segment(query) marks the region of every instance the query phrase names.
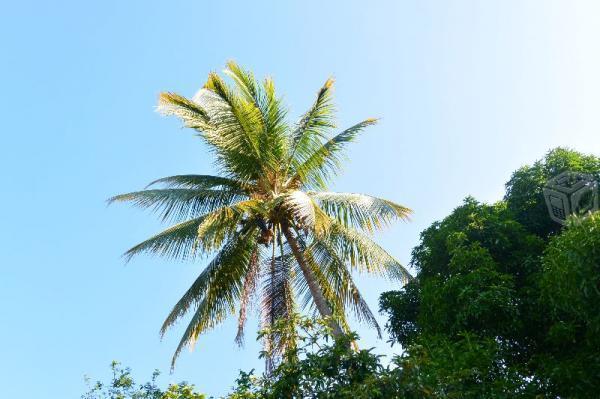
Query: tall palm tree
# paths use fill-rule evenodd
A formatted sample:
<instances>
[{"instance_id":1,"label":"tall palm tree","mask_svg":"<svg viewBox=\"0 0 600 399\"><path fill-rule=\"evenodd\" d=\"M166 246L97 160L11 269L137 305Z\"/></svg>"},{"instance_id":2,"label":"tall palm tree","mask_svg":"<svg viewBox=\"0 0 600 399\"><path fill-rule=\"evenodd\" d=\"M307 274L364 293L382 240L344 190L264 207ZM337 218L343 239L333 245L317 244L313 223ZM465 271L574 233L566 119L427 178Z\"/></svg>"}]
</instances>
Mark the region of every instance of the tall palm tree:
<instances>
[{"instance_id":1,"label":"tall palm tree","mask_svg":"<svg viewBox=\"0 0 600 399\"><path fill-rule=\"evenodd\" d=\"M193 316L173 356L173 364L183 347L194 344L200 334L214 327L232 313L238 313L237 343L242 343L247 315L256 293L260 296L262 326L267 327L282 319L293 323L292 316L297 309L313 308L328 321L334 337L349 331L346 314L349 307L357 318L380 330L376 320L352 279L353 271L373 273L404 281L411 276L404 267L369 237L374 231L398 219L407 219L411 210L393 202L367 195L326 191L328 182L339 170L345 147L365 128L376 123L376 119L367 119L333 136L328 135L335 126L332 99L333 80L329 78L318 92L314 103L296 124L287 124L287 112L270 78L258 83L252 73L229 61L225 72L234 84L227 84L218 74L210 73L204 87L191 99L172 93L160 93L158 111L181 119L186 127L194 129L213 153L220 176L202 175L177 175L156 180L143 190L115 196L109 202L124 201L158 212L162 219L176 224L128 250L125 255L128 259L145 251L167 257L192 259L200 254L215 254L213 258L168 315L161 329L161 335L192 308ZM271 334L264 339L270 354L279 354L295 344L281 335Z\"/></svg>"}]
</instances>

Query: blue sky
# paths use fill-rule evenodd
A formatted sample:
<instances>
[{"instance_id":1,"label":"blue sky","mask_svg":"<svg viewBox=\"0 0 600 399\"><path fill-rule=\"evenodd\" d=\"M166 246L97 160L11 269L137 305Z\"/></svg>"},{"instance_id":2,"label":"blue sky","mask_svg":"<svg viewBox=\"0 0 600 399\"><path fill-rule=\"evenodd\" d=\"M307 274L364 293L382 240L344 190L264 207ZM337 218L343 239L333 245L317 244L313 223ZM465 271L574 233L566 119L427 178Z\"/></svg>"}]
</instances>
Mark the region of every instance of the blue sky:
<instances>
[{"instance_id":1,"label":"blue sky","mask_svg":"<svg viewBox=\"0 0 600 399\"><path fill-rule=\"evenodd\" d=\"M182 173L207 173L213 170L205 147L176 121L153 113L158 92L168 90L191 96L203 83L208 71L221 69L227 59L234 59L261 75L272 74L296 118L309 105L317 89L330 74L336 77L336 98L342 126L371 116L383 118L351 149L348 166L333 188L340 191L366 192L391 199L415 209L413 221L380 234L380 242L406 264L421 230L447 214L468 194L486 202L500 199L511 171L544 155L552 146L565 146L600 155L600 40L600 3L593 1L516 0L512 1L375 1L227 2L171 1L34 2L25 0L4 3L0 14L2 143L0 153L2 223L0 261L0 383L4 397L37 398L76 398L84 391L83 375L106 378L109 362L115 358L132 367L140 379L148 377L155 367L164 371L161 382L188 380L212 395L226 392L240 369L262 368L251 327L245 349L235 347L233 319L199 340L195 353L183 353L174 375L166 373L182 328L173 329L161 343L157 331L164 317L204 264L168 262L143 256L125 266L120 253L162 227L150 214L124 206L106 207L106 197L142 188L154 178ZM397 285L361 275L359 285L375 310L379 293ZM359 326L364 345L389 354L397 350Z\"/></svg>"}]
</instances>

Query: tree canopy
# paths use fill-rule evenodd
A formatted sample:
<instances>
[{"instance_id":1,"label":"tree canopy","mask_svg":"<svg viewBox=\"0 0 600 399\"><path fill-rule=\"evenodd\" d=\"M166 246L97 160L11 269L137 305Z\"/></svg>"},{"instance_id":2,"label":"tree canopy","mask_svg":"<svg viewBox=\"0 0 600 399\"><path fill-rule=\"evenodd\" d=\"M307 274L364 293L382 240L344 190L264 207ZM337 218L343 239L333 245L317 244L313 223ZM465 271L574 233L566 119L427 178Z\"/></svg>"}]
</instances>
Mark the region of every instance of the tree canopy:
<instances>
[{"instance_id":1,"label":"tree canopy","mask_svg":"<svg viewBox=\"0 0 600 399\"><path fill-rule=\"evenodd\" d=\"M598 360L600 355L596 332L600 303L598 299L600 220L597 213L582 220L574 220L565 228L550 220L542 192L547 179L567 170L600 175L600 159L560 148L548 153L544 159L516 171L508 182L504 200L492 205L483 204L469 198L442 221L435 223L421 234L421 243L413 250L412 263L418 271L416 278L400 290L382 294L381 307L389 316L387 327L394 340L410 353L426 354L429 369L419 368L419 378L431 377L430 388L434 397L459 397L535 397L593 397L592 392L598 392Z\"/></svg>"}]
</instances>

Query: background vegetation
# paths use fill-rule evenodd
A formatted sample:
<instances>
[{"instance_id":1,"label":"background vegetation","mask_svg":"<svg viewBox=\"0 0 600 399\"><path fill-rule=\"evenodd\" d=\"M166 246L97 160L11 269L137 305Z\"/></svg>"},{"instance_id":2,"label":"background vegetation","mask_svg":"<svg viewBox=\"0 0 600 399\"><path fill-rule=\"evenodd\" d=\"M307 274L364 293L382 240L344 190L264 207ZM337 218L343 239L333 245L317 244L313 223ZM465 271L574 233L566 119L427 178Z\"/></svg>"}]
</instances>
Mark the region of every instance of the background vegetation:
<instances>
[{"instance_id":1,"label":"background vegetation","mask_svg":"<svg viewBox=\"0 0 600 399\"><path fill-rule=\"evenodd\" d=\"M328 324L300 319L296 337L300 343L270 375L256 376L254 372L242 373L227 398L245 399L274 398L595 398L600 387L600 213L573 220L564 228L549 221L541 189L547 179L565 170L578 171L600 175L600 158L558 148L548 153L544 159L516 171L506 185L506 195L502 201L490 205L468 198L448 216L422 232L419 245L412 252L412 264L417 272L415 278L399 290L381 295L380 308L388 317L387 329L394 343L401 346L403 354L392 359L384 359L366 349L355 351L344 341L357 338L351 334L335 342L328 340ZM175 396L160 392L151 383L140 388L147 396L83 396L87 398L105 397L202 398L177 391L189 388L184 384L169 387Z\"/></svg>"}]
</instances>

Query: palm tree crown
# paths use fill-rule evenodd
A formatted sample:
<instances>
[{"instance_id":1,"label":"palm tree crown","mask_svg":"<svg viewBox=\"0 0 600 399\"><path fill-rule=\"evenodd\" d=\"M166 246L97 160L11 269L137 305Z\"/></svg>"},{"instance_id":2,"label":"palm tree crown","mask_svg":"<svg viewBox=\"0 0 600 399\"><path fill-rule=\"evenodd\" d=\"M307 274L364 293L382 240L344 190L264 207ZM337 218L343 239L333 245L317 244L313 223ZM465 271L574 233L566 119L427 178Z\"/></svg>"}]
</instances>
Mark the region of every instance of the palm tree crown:
<instances>
[{"instance_id":1,"label":"palm tree crown","mask_svg":"<svg viewBox=\"0 0 600 399\"><path fill-rule=\"evenodd\" d=\"M286 111L271 79L258 82L251 73L230 61L225 72L234 82L229 86L218 74L210 73L204 87L191 99L172 93L161 93L157 110L164 115L174 115L182 120L185 126L194 129L213 153L220 176L202 175L178 175L155 180L144 190L115 196L108 201L127 201L143 208L149 208L174 225L128 250L125 255L128 259L138 254L147 252L173 258L192 258L204 254L213 254L213 258L173 308L161 328L161 335L188 311L193 310L193 316L173 357L173 363L184 346L194 344L200 334L214 327L232 313L238 313L238 333L236 339L241 344L248 311L254 299L259 298L262 325L266 327L284 319L293 324L293 314L298 309L313 308L329 321L334 336L349 331L346 314L349 309L361 320L379 330L377 323L352 279L353 271L375 273L403 281L411 277L405 268L370 238L374 231L398 219L406 219L411 210L390 201L363 194L326 192L328 182L339 170L345 147L365 128L375 123L375 119L367 119L332 136L328 133L335 128L331 78L326 81L309 110L294 124L288 124ZM273 333L265 338L265 346L273 357L295 344Z\"/></svg>"}]
</instances>

